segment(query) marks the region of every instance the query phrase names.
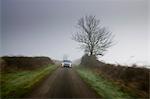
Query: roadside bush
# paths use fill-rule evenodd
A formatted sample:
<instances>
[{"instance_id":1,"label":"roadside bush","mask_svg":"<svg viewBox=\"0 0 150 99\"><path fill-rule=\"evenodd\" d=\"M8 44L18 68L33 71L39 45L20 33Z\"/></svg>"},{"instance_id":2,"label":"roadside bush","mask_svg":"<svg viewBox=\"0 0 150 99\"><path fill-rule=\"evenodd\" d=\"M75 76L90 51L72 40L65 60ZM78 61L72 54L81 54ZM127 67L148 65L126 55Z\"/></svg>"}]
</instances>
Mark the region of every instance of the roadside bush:
<instances>
[{"instance_id":1,"label":"roadside bush","mask_svg":"<svg viewBox=\"0 0 150 99\"><path fill-rule=\"evenodd\" d=\"M92 67L97 65L97 57L93 55L91 56L90 56L87 54L85 54L81 59L81 65L87 67Z\"/></svg>"},{"instance_id":2,"label":"roadside bush","mask_svg":"<svg viewBox=\"0 0 150 99\"><path fill-rule=\"evenodd\" d=\"M139 97L137 98L149 98L150 87L150 69L141 67L142 68L140 68L134 64L132 67L127 66L115 65L111 64L107 64L97 60L98 59L94 56L89 56L86 54L82 57L81 62L81 66L88 67L90 67L91 70L94 70L95 73L96 71L99 75L104 77L115 82L115 83L120 85L122 87L122 91L123 90L129 91L132 95Z\"/></svg>"},{"instance_id":3,"label":"roadside bush","mask_svg":"<svg viewBox=\"0 0 150 99\"><path fill-rule=\"evenodd\" d=\"M3 70L1 71L6 71L21 70L25 70L23 69L27 70L30 70L38 68L49 64L54 64L52 60L48 57L32 57L18 56L11 56L13 57L7 56L5 56L1 58L4 62L3 62L2 66L3 65L1 69Z\"/></svg>"},{"instance_id":4,"label":"roadside bush","mask_svg":"<svg viewBox=\"0 0 150 99\"><path fill-rule=\"evenodd\" d=\"M5 67L6 62L1 58L0 59L0 71L4 69Z\"/></svg>"},{"instance_id":5,"label":"roadside bush","mask_svg":"<svg viewBox=\"0 0 150 99\"><path fill-rule=\"evenodd\" d=\"M108 77L107 78L116 82L120 84L124 88L125 88L132 93L142 98L148 98L149 96L150 89L149 85L150 81L149 82L150 78L150 73L149 75L150 69L144 68L140 68L136 66L132 67L124 66L119 65L117 66L110 64L104 64L106 65L102 64L104 65L99 65L97 69L96 70L100 75L104 75L104 77Z\"/></svg>"}]
</instances>

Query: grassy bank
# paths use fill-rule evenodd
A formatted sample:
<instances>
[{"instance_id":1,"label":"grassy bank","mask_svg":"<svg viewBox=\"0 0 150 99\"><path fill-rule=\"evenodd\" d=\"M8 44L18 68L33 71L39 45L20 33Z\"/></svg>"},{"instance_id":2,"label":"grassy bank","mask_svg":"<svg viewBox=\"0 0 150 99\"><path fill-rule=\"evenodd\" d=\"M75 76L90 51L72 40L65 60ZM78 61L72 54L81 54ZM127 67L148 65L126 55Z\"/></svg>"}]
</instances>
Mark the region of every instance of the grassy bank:
<instances>
[{"instance_id":1,"label":"grassy bank","mask_svg":"<svg viewBox=\"0 0 150 99\"><path fill-rule=\"evenodd\" d=\"M30 90L31 90L34 85L40 81L47 75L53 71L58 67L54 65L49 65L47 66L33 70L24 70L8 73L1 73L1 80L0 78L1 86L1 97L4 98L17 98L21 97Z\"/></svg>"},{"instance_id":2,"label":"grassy bank","mask_svg":"<svg viewBox=\"0 0 150 99\"><path fill-rule=\"evenodd\" d=\"M95 88L95 91L105 99L116 99L125 98L129 99L132 98L129 94L122 91L120 87L112 82L109 81L99 75L95 74L97 73L92 72L92 70L84 68L77 68L77 71L83 80L85 80L94 90Z\"/></svg>"}]
</instances>

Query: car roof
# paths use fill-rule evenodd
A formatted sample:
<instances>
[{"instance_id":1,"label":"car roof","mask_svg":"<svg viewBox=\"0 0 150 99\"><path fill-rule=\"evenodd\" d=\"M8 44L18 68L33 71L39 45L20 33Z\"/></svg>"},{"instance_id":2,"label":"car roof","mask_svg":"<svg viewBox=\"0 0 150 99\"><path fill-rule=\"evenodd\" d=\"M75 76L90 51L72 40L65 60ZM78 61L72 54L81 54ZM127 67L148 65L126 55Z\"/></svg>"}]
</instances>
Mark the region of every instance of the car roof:
<instances>
[{"instance_id":1,"label":"car roof","mask_svg":"<svg viewBox=\"0 0 150 99\"><path fill-rule=\"evenodd\" d=\"M72 62L69 60L63 60L63 62Z\"/></svg>"}]
</instances>

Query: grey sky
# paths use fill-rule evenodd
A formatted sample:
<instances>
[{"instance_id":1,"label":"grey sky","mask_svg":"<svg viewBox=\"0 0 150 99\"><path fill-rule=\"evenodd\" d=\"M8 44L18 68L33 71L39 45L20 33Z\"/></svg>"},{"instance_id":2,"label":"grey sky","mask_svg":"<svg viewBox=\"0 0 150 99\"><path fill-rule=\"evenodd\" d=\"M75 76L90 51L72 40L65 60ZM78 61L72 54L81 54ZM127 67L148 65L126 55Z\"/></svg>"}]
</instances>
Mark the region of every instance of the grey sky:
<instances>
[{"instance_id":1,"label":"grey sky","mask_svg":"<svg viewBox=\"0 0 150 99\"><path fill-rule=\"evenodd\" d=\"M77 31L76 25L77 21L81 16L90 15L94 15L101 20L101 24L107 27L112 33L116 35L115 38L116 45L109 49L109 50L101 60L108 62L129 63L141 62L147 64L148 62L148 4L148 0L2 0L2 36L1 34L2 40L2 55L28 55L32 56L37 55L42 55L49 56L56 59L62 59L63 55L67 54L72 60L80 57L84 54L82 50L78 49L78 45L75 41L71 40L71 35Z\"/></svg>"}]
</instances>

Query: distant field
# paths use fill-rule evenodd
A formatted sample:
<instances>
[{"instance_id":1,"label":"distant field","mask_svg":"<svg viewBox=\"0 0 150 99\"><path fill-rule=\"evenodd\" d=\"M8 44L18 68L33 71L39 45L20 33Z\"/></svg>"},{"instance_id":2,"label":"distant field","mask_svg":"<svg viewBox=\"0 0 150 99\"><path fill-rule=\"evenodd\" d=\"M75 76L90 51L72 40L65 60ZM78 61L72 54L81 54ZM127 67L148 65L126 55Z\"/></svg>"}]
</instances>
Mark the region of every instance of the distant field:
<instances>
[{"instance_id":1,"label":"distant field","mask_svg":"<svg viewBox=\"0 0 150 99\"><path fill-rule=\"evenodd\" d=\"M34 70L20 70L12 72L5 72L7 73L3 72L3 74L1 71L1 80L0 78L1 86L1 97L4 98L17 98L21 97L26 93L30 91L34 85L35 85L39 82L47 75L56 69L59 66L51 65L46 65L48 66L44 66L40 68L38 68Z\"/></svg>"}]
</instances>

